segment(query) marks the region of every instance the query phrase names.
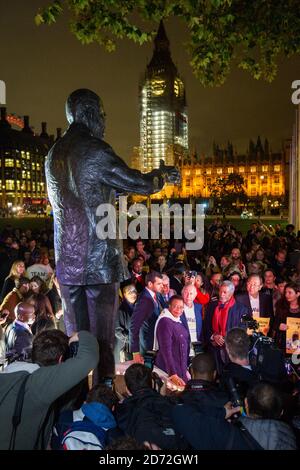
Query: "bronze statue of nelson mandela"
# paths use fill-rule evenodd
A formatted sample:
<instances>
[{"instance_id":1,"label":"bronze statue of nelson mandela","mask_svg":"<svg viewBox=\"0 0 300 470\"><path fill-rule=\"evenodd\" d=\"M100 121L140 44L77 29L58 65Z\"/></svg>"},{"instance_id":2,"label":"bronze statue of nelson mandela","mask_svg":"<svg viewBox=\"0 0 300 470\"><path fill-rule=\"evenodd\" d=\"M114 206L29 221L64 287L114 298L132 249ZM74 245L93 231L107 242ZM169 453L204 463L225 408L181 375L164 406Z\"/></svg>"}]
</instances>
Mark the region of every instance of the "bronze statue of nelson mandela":
<instances>
[{"instance_id":1,"label":"bronze statue of nelson mandela","mask_svg":"<svg viewBox=\"0 0 300 470\"><path fill-rule=\"evenodd\" d=\"M176 168L163 166L146 174L129 168L124 162L103 139L105 123L105 116L102 103L98 95L87 89L80 89L71 93L66 103L66 111L69 127L63 136L50 149L45 165L48 195L53 209L54 221L54 237L57 278L60 284L65 314L65 324L67 334L84 329L89 330L98 338L100 349L100 376L111 376L114 372L114 364L109 358L113 347L115 318L118 305L118 293L119 283L128 277L127 271L124 267L121 246L118 240L108 238L104 239L98 238L96 231L97 219L96 211L99 204L115 204L115 192L131 192L147 195L160 191L166 182L180 183L180 174Z\"/></svg>"}]
</instances>

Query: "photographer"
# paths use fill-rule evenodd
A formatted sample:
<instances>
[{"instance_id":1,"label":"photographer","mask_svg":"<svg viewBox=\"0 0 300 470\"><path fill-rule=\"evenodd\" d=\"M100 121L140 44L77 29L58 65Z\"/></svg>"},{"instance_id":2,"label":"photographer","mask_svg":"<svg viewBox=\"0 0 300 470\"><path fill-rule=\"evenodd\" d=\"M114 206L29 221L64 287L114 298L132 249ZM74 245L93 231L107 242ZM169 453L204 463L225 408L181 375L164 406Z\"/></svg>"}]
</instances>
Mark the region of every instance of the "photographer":
<instances>
[{"instance_id":1,"label":"photographer","mask_svg":"<svg viewBox=\"0 0 300 470\"><path fill-rule=\"evenodd\" d=\"M13 449L28 450L45 448L49 441L52 425L52 414L49 408L56 400L86 377L97 365L99 359L98 342L88 331L82 331L70 337L69 344L79 340L79 346L77 355L64 361L69 348L67 335L58 330L45 330L34 338L32 352L32 362L37 366L31 374L22 370L8 373L8 366L0 375L0 449ZM21 411L21 421L15 432L12 421L13 416L16 410L16 402L21 403L20 391L25 379L28 379L23 393L24 401ZM13 435L15 435L15 444L14 442Z\"/></svg>"},{"instance_id":2,"label":"photographer","mask_svg":"<svg viewBox=\"0 0 300 470\"><path fill-rule=\"evenodd\" d=\"M184 391L180 394L179 399L181 403L188 404L203 412L207 412L209 408L222 408L227 403L229 398L227 393L222 391L216 382L217 373L215 361L214 357L211 353L205 352L196 355L192 360L190 368L191 379L187 383Z\"/></svg>"},{"instance_id":3,"label":"photographer","mask_svg":"<svg viewBox=\"0 0 300 470\"><path fill-rule=\"evenodd\" d=\"M271 385L264 383L258 383L248 391L244 407L247 415L231 422L225 420L236 413L239 408L225 409L223 418L208 416L188 405L178 405L171 411L176 431L182 435L193 449L200 450L297 450L296 440L292 430L288 425L280 420L283 409L281 397L277 390Z\"/></svg>"},{"instance_id":4,"label":"photographer","mask_svg":"<svg viewBox=\"0 0 300 470\"><path fill-rule=\"evenodd\" d=\"M175 432L171 417L171 411L174 405L169 398L161 395L156 389L156 383L152 371L144 365L136 363L128 367L124 375L127 392L130 396L117 405L115 414L119 428L124 431L125 434L134 438L142 445L145 441L155 444L161 449L183 449L183 440L178 437Z\"/></svg>"},{"instance_id":5,"label":"photographer","mask_svg":"<svg viewBox=\"0 0 300 470\"><path fill-rule=\"evenodd\" d=\"M258 381L258 379L249 362L250 339L245 330L241 328L233 328L226 334L225 341L225 345L230 361L223 370L221 380L222 387L226 390L230 390L230 379L232 379L238 390L239 395L243 398L246 396L248 389Z\"/></svg>"}]
</instances>

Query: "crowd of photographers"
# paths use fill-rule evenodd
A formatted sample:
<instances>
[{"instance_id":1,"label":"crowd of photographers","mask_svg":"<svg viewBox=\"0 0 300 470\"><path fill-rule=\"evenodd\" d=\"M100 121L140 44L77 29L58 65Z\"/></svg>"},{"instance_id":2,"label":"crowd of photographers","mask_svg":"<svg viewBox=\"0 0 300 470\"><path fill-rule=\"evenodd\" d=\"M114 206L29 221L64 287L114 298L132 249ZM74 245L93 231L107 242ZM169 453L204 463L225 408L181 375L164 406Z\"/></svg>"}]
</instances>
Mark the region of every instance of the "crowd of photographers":
<instances>
[{"instance_id":1,"label":"crowd of photographers","mask_svg":"<svg viewBox=\"0 0 300 470\"><path fill-rule=\"evenodd\" d=\"M88 374L98 365L98 342L86 331L69 338L65 335L59 285L55 276L53 234L50 229L39 232L23 231L8 226L1 235L0 252L0 356L3 371L0 375L0 449L138 449L142 448L195 450L210 449L260 450L265 449L289 450L297 448L300 435L300 384L298 373L297 355L286 355L287 318L300 318L300 238L295 234L293 225L271 227L258 222L244 235L228 223L217 218L205 230L205 243L202 250L186 252L184 240L139 241L127 243L123 254L131 277L120 286L120 305L116 321L114 358L116 363L132 361L124 376L116 375L89 390ZM299 339L295 332L291 347L298 351ZM260 328L259 319L264 319L264 327Z\"/></svg>"}]
</instances>

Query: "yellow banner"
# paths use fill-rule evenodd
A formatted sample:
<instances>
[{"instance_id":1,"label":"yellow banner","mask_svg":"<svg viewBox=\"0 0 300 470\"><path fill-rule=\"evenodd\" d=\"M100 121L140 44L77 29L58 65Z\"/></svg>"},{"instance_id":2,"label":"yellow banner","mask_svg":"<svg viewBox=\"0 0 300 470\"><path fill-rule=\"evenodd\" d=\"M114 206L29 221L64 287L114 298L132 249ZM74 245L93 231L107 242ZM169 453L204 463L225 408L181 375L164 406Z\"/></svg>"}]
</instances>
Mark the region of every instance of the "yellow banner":
<instances>
[{"instance_id":1,"label":"yellow banner","mask_svg":"<svg viewBox=\"0 0 300 470\"><path fill-rule=\"evenodd\" d=\"M262 333L263 333L266 337L269 331L270 322L270 318L262 317L258 317L254 316L253 318L258 322L259 326L259 327L258 331Z\"/></svg>"},{"instance_id":2,"label":"yellow banner","mask_svg":"<svg viewBox=\"0 0 300 470\"><path fill-rule=\"evenodd\" d=\"M289 354L300 354L300 318L296 318L288 317L287 320L286 341L286 353Z\"/></svg>"}]
</instances>

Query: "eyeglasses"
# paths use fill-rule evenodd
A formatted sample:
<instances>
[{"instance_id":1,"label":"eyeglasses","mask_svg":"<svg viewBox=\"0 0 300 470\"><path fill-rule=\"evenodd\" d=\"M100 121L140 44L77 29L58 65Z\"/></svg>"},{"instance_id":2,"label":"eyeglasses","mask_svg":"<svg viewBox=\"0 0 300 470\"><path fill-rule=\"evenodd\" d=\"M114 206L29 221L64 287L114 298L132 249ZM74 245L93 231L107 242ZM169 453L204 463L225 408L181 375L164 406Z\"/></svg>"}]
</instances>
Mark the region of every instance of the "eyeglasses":
<instances>
[{"instance_id":1,"label":"eyeglasses","mask_svg":"<svg viewBox=\"0 0 300 470\"><path fill-rule=\"evenodd\" d=\"M133 289L132 290L128 290L127 293L128 294L134 294L132 293L137 294L137 290Z\"/></svg>"}]
</instances>

